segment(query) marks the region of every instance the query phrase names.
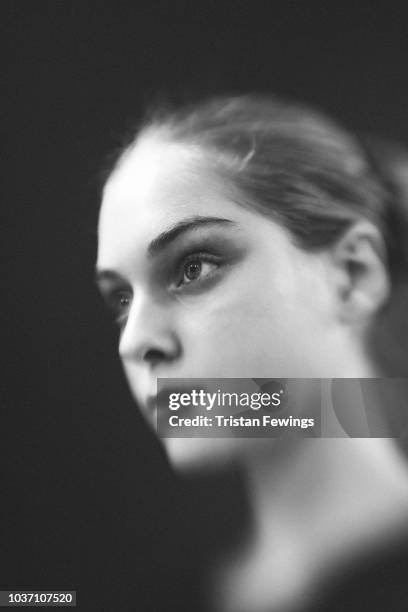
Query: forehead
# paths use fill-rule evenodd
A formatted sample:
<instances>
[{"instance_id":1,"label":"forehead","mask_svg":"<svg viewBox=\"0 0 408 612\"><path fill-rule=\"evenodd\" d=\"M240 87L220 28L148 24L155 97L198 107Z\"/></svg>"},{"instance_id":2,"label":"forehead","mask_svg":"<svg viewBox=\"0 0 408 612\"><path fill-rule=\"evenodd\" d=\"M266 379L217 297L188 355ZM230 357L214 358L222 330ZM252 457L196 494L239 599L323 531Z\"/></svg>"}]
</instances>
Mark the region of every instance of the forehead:
<instances>
[{"instance_id":1,"label":"forehead","mask_svg":"<svg viewBox=\"0 0 408 612\"><path fill-rule=\"evenodd\" d=\"M243 208L233 201L226 184L211 171L205 155L198 147L168 142L152 137L147 137L138 142L124 157L105 187L99 221L99 233L98 266L114 266L118 257L124 252L139 246L143 248L161 232L184 218L194 216L231 216L237 220L246 214Z\"/></svg>"},{"instance_id":2,"label":"forehead","mask_svg":"<svg viewBox=\"0 0 408 612\"><path fill-rule=\"evenodd\" d=\"M204 155L197 146L169 142L153 135L144 137L126 153L108 181L104 191L102 213L111 212L113 206L115 214L119 211L124 213L129 208L134 211L136 206L138 215L146 205L152 214L157 214L165 205L167 212L191 200L191 192L195 191L196 199L199 199L205 182L208 191L211 186L208 176L207 166ZM197 191L196 187L201 182L201 191Z\"/></svg>"}]
</instances>

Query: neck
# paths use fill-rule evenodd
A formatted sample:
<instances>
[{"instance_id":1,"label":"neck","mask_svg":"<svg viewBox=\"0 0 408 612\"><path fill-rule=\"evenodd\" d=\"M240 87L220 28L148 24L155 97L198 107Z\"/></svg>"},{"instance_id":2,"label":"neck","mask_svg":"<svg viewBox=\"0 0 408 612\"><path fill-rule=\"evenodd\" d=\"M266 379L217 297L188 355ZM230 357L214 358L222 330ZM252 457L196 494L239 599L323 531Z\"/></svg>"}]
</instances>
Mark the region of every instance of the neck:
<instances>
[{"instance_id":1,"label":"neck","mask_svg":"<svg viewBox=\"0 0 408 612\"><path fill-rule=\"evenodd\" d=\"M281 447L271 451L268 458L263 455L255 456L245 467L250 497L253 501L254 518L260 526L266 523L269 527L276 523L272 516L292 525L312 524L315 518L322 529L326 523L333 529L337 519L346 514L356 517L362 514L368 529L378 515L382 517L394 508L395 498L408 499L408 469L394 441L388 438L368 439L333 438L329 439L302 439L293 442L290 449L283 439ZM357 511L356 505L370 508L369 517ZM301 535L308 537L307 531L301 528ZM386 497L388 492L392 499Z\"/></svg>"},{"instance_id":2,"label":"neck","mask_svg":"<svg viewBox=\"0 0 408 612\"><path fill-rule=\"evenodd\" d=\"M336 438L332 439L303 439L295 441L289 448L286 440L276 441L269 455L261 454L245 464L245 470L253 516L253 528L251 538L240 557L235 557L222 565L220 592L226 596L219 609L237 612L250 609L256 611L294 609L300 600L304 603L316 587L319 580L330 575L330 571L354 557L377 546L386 544L393 535L401 532L405 523L408 509L408 472L394 442L389 439L361 439Z\"/></svg>"}]
</instances>

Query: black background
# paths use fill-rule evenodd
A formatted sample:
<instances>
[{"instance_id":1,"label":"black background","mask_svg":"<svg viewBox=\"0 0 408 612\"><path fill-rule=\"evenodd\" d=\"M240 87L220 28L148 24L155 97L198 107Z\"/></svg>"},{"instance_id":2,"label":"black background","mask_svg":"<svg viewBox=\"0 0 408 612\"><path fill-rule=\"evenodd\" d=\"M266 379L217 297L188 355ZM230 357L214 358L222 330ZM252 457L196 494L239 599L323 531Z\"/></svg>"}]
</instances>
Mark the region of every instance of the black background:
<instances>
[{"instance_id":1,"label":"black background","mask_svg":"<svg viewBox=\"0 0 408 612\"><path fill-rule=\"evenodd\" d=\"M2 516L0 589L76 589L81 610L199 610L197 582L208 555L245 522L246 504L238 475L212 475L185 482L173 476L158 443L146 429L128 393L115 352L116 335L93 287L99 173L109 152L118 145L124 130L150 100L165 95L176 100L215 92L266 91L297 97L327 110L353 128L370 131L408 142L408 39L404 16L393 3L234 2L109 2L33 0L0 3L1 37L3 49L2 216L7 235L3 238L2 311L4 354L1 417Z\"/></svg>"}]
</instances>

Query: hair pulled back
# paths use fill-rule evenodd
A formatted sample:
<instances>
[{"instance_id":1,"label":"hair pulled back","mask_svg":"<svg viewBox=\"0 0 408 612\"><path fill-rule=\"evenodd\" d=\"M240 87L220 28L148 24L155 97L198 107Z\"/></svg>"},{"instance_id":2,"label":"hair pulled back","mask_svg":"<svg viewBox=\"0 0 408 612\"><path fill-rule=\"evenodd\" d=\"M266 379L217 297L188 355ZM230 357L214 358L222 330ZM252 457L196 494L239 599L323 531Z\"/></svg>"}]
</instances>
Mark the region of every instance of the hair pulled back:
<instances>
[{"instance_id":1,"label":"hair pulled back","mask_svg":"<svg viewBox=\"0 0 408 612\"><path fill-rule=\"evenodd\" d=\"M377 317L370 340L373 350L385 373L395 376L406 374L408 370L408 325L405 311L408 304L408 155L402 148L385 143L378 139L357 137L324 114L297 103L270 96L245 95L213 98L175 109L163 108L151 113L125 150L133 146L138 139L152 132L168 140L196 147L205 154L209 167L229 182L241 204L255 208L262 214L271 216L288 229L300 247L310 251L330 247L357 219L367 219L378 227L384 239L388 268L392 284L392 294L388 303Z\"/></svg>"}]
</instances>

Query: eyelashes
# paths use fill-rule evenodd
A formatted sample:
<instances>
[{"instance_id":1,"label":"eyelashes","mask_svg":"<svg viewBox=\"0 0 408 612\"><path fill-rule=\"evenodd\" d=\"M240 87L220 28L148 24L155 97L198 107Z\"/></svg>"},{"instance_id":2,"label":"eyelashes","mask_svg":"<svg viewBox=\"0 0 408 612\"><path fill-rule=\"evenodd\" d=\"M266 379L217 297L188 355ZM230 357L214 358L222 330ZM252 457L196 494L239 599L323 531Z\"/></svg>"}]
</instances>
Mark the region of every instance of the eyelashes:
<instances>
[{"instance_id":1,"label":"eyelashes","mask_svg":"<svg viewBox=\"0 0 408 612\"><path fill-rule=\"evenodd\" d=\"M113 319L114 323L121 327L122 327L127 317L129 309L131 305L132 297L132 290L119 289L111 292L105 299L105 301Z\"/></svg>"},{"instance_id":2,"label":"eyelashes","mask_svg":"<svg viewBox=\"0 0 408 612\"><path fill-rule=\"evenodd\" d=\"M225 263L221 256L202 250L193 249L181 255L175 264L170 263L161 269L155 280L161 290L164 289L176 294L187 293L195 294L210 288L211 281L216 278L220 269ZM112 290L105 294L105 301L115 324L122 328L126 322L133 299L133 292L130 287L124 286Z\"/></svg>"},{"instance_id":3,"label":"eyelashes","mask_svg":"<svg viewBox=\"0 0 408 612\"><path fill-rule=\"evenodd\" d=\"M211 253L200 251L183 255L180 259L178 266L177 278L174 289L178 291L191 288L194 286L200 285L211 278L215 272L219 270L223 262L220 257Z\"/></svg>"}]
</instances>

